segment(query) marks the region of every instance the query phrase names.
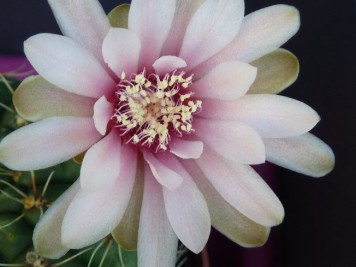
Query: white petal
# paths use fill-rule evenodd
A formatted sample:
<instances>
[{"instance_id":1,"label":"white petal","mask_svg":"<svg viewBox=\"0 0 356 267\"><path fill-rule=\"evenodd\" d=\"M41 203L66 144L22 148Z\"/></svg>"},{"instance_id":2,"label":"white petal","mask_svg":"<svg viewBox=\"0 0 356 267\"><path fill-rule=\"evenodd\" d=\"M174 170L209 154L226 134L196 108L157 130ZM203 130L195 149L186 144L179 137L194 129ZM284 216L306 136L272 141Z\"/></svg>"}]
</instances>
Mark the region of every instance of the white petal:
<instances>
[{"instance_id":1,"label":"white petal","mask_svg":"<svg viewBox=\"0 0 356 267\"><path fill-rule=\"evenodd\" d=\"M132 2L130 8L128 25L129 29L134 32L140 37L142 48L141 48L139 68L147 68L151 67L154 61L159 57L163 44L168 36L175 12L176 0L137 0Z\"/></svg>"},{"instance_id":2,"label":"white petal","mask_svg":"<svg viewBox=\"0 0 356 267\"><path fill-rule=\"evenodd\" d=\"M277 49L295 35L300 26L300 21L299 12L295 7L284 5L277 5L269 7L257 11L246 16L240 29L238 36L228 49L235 49L234 58L241 61L250 62L259 58L264 55L269 53Z\"/></svg>"},{"instance_id":3,"label":"white petal","mask_svg":"<svg viewBox=\"0 0 356 267\"><path fill-rule=\"evenodd\" d=\"M105 187L112 186L119 177L120 172L121 168L121 138L114 129L110 133L97 143L92 146L85 154L82 164L80 175L81 187L83 190L96 191L104 190ZM126 157L128 155L122 155Z\"/></svg>"},{"instance_id":4,"label":"white petal","mask_svg":"<svg viewBox=\"0 0 356 267\"><path fill-rule=\"evenodd\" d=\"M252 220L264 226L273 226L281 223L284 216L284 210L282 204L273 192L260 176L248 165L241 165L225 160L209 149L206 146L201 157L196 160L197 163L207 178L224 199L233 207Z\"/></svg>"},{"instance_id":5,"label":"white petal","mask_svg":"<svg viewBox=\"0 0 356 267\"><path fill-rule=\"evenodd\" d=\"M103 96L97 100L94 106L94 113L93 117L95 126L98 131L101 135L105 135L107 129L107 125L113 114L114 113L113 104L108 101L107 100L105 96Z\"/></svg>"},{"instance_id":6,"label":"white petal","mask_svg":"<svg viewBox=\"0 0 356 267\"><path fill-rule=\"evenodd\" d=\"M13 101L19 115L29 121L35 121L49 117L60 116L66 116L91 117L93 114L93 108L95 101L95 99L77 95L65 91L49 83L40 76L30 76L24 80L16 90L13 96Z\"/></svg>"},{"instance_id":7,"label":"white petal","mask_svg":"<svg viewBox=\"0 0 356 267\"><path fill-rule=\"evenodd\" d=\"M259 94L255 95L247 95L235 101L223 101L207 100L203 102L204 109L199 113L199 117L228 120L237 120L245 123L256 129L262 137L271 138L278 138L289 137L299 135L309 131L317 124L320 119L319 115L309 106L299 101L282 96L276 95Z\"/></svg>"},{"instance_id":8,"label":"white petal","mask_svg":"<svg viewBox=\"0 0 356 267\"><path fill-rule=\"evenodd\" d=\"M223 121L195 118L194 121L195 134L222 156L232 161L244 164L257 164L265 162L265 150L263 142L258 133L252 128L246 124L235 121Z\"/></svg>"},{"instance_id":9,"label":"white petal","mask_svg":"<svg viewBox=\"0 0 356 267\"><path fill-rule=\"evenodd\" d=\"M161 184L171 190L175 190L182 183L183 179L179 174L170 169L166 166L157 158L150 152L148 151L143 151L143 155L145 160L149 165L154 176L160 184Z\"/></svg>"},{"instance_id":10,"label":"white petal","mask_svg":"<svg viewBox=\"0 0 356 267\"><path fill-rule=\"evenodd\" d=\"M200 6L205 0L180 0L176 2L176 6L175 13L171 28L168 36L163 48L162 53L164 55L176 55L179 53L185 33L188 25L192 17Z\"/></svg>"},{"instance_id":11,"label":"white petal","mask_svg":"<svg viewBox=\"0 0 356 267\"><path fill-rule=\"evenodd\" d=\"M193 16L187 28L179 55L181 57L187 61L189 68L191 68L206 60L221 50L232 41L239 30L244 14L244 0L206 0Z\"/></svg>"},{"instance_id":12,"label":"white petal","mask_svg":"<svg viewBox=\"0 0 356 267\"><path fill-rule=\"evenodd\" d=\"M128 145L122 147L122 165L127 167L122 169L119 177L112 186L107 187L100 191L89 191L81 189L71 203L64 218L62 228L62 241L63 245L70 248L77 249L93 244L108 235L119 223L124 214L130 199L135 179L137 163L137 154L136 149Z\"/></svg>"},{"instance_id":13,"label":"white petal","mask_svg":"<svg viewBox=\"0 0 356 267\"><path fill-rule=\"evenodd\" d=\"M61 244L61 228L63 219L68 207L80 188L80 183L77 181L53 203L40 219L36 226L34 230L33 237L33 241L36 252L40 255L44 257L55 259L62 257L63 255L67 253L69 249L65 247Z\"/></svg>"},{"instance_id":14,"label":"white petal","mask_svg":"<svg viewBox=\"0 0 356 267\"><path fill-rule=\"evenodd\" d=\"M101 138L100 134L95 129L92 118L60 117L52 117L23 127L10 134L3 139L0 144L0 161L9 168L16 170L33 170L46 168L63 162L81 153L87 149Z\"/></svg>"},{"instance_id":15,"label":"white petal","mask_svg":"<svg viewBox=\"0 0 356 267\"><path fill-rule=\"evenodd\" d=\"M303 135L295 137L282 139L263 139L266 146L267 160L275 164L306 175L314 177L320 177L326 175L333 169L335 162L335 157L330 147L321 140L312 134L307 133Z\"/></svg>"},{"instance_id":16,"label":"white petal","mask_svg":"<svg viewBox=\"0 0 356 267\"><path fill-rule=\"evenodd\" d=\"M137 35L130 31L126 29L118 28L111 28L104 40L102 49L105 62L106 62L114 73L119 77L124 72L128 75L132 74L137 72L137 67L141 46L140 40Z\"/></svg>"},{"instance_id":17,"label":"white petal","mask_svg":"<svg viewBox=\"0 0 356 267\"><path fill-rule=\"evenodd\" d=\"M263 245L267 240L269 235L270 229L255 222L245 216L235 209L222 198L218 192L217 192L198 167L193 161L182 161L182 163L188 172L191 174L200 190L203 194L207 202L213 226L220 232L234 242L244 247L258 247Z\"/></svg>"},{"instance_id":18,"label":"white petal","mask_svg":"<svg viewBox=\"0 0 356 267\"><path fill-rule=\"evenodd\" d=\"M102 63L103 61L101 50L103 40L110 27L109 22L103 9L98 0L77 0L73 1L63 0L48 0L57 21L63 34L78 42L82 46L88 48Z\"/></svg>"},{"instance_id":19,"label":"white petal","mask_svg":"<svg viewBox=\"0 0 356 267\"><path fill-rule=\"evenodd\" d=\"M51 83L66 91L89 97L100 97L111 92L115 87L114 82L109 75L103 68L94 56L87 50L68 37L52 34L45 33L36 35L25 41L24 46L24 51L28 59L39 74Z\"/></svg>"},{"instance_id":20,"label":"white petal","mask_svg":"<svg viewBox=\"0 0 356 267\"><path fill-rule=\"evenodd\" d=\"M237 60L246 62L250 62L259 58L277 49L286 42L298 31L300 24L300 19L298 10L292 6L282 5L274 5L257 11L247 15L244 19L239 32L234 39L225 49L197 67L194 71L195 75L200 75L206 72L219 63L229 60Z\"/></svg>"},{"instance_id":21,"label":"white petal","mask_svg":"<svg viewBox=\"0 0 356 267\"><path fill-rule=\"evenodd\" d=\"M169 145L170 152L179 157L183 159L195 159L200 157L203 151L203 142L199 141L188 141L176 138L172 140L171 141Z\"/></svg>"},{"instance_id":22,"label":"white petal","mask_svg":"<svg viewBox=\"0 0 356 267\"><path fill-rule=\"evenodd\" d=\"M154 62L153 67L155 70L156 74L160 75L164 75L177 69L186 67L187 66L186 62L182 59L178 57L172 56L164 56L162 57L161 57Z\"/></svg>"},{"instance_id":23,"label":"white petal","mask_svg":"<svg viewBox=\"0 0 356 267\"><path fill-rule=\"evenodd\" d=\"M198 189L191 177L174 156L164 158L164 163L177 172L179 172L183 178L183 181L180 187L173 191L163 188L163 193L166 212L171 225L179 239L187 248L195 253L199 253L205 246L209 236L211 225L210 216L206 202L202 194Z\"/></svg>"},{"instance_id":24,"label":"white petal","mask_svg":"<svg viewBox=\"0 0 356 267\"><path fill-rule=\"evenodd\" d=\"M141 211L138 241L138 266L145 267L174 267L177 250L178 240L168 220L165 210L161 186L156 181L147 165L145 166L145 175L144 192Z\"/></svg>"},{"instance_id":25,"label":"white petal","mask_svg":"<svg viewBox=\"0 0 356 267\"><path fill-rule=\"evenodd\" d=\"M196 81L190 86L190 90L194 91L194 96L197 97L217 99L224 100L233 100L245 95L254 81L256 77L257 73L257 68L245 63L237 61L229 61L221 64L217 66L210 72L207 75Z\"/></svg>"}]
</instances>

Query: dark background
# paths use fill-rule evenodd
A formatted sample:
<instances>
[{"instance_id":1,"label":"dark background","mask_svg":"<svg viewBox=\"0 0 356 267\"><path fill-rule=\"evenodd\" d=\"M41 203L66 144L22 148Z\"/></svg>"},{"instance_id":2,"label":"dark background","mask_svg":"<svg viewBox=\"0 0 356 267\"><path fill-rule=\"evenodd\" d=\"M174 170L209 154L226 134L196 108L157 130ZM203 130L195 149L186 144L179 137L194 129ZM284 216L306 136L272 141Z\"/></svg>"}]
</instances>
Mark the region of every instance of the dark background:
<instances>
[{"instance_id":1,"label":"dark background","mask_svg":"<svg viewBox=\"0 0 356 267\"><path fill-rule=\"evenodd\" d=\"M284 46L298 56L301 66L300 76L296 83L283 93L311 105L323 118L312 132L321 138L333 148L336 156L336 166L333 172L324 178L318 179L303 176L286 170L278 169L277 192L285 207L286 215L284 223L272 231L272 239L267 243L268 258L262 258L266 251L259 249L244 250L217 235L213 235L213 243L208 247L213 263L218 262L217 266L240 266L263 267L267 266L304 267L356 267L356 108L355 102L356 94L355 69L356 55L356 3L352 0L283 0L279 1L267 0L246 0L246 13L274 4L283 3L295 6L301 11L302 26L299 33ZM35 33L46 32L60 32L45 0L9 0L0 2L0 55L22 55L22 44L24 40ZM100 0L107 11L123 1L111 0ZM247 264L252 258L261 258L265 264ZM272 263L267 263L269 257Z\"/></svg>"}]
</instances>

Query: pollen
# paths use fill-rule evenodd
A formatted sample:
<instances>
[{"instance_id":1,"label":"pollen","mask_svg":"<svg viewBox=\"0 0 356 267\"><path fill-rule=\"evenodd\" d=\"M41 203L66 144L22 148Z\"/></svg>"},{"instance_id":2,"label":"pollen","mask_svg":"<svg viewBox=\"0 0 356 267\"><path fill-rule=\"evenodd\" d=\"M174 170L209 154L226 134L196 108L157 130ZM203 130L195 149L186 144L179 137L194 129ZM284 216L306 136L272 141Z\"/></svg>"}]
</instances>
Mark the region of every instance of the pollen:
<instances>
[{"instance_id":1,"label":"pollen","mask_svg":"<svg viewBox=\"0 0 356 267\"><path fill-rule=\"evenodd\" d=\"M145 71L138 74L131 74L129 78L124 71L121 75L121 79L117 87L116 98L117 96L117 105L114 114L112 118L115 123L115 127L119 129L122 136L126 137L127 142L153 148L157 151L166 151L173 134L180 137L184 134L188 134L194 131L192 122L194 114L200 111L202 107L202 101L193 99L193 95L188 89L192 82L192 75L187 77L184 72L176 73L177 70L162 77L155 74L146 75Z\"/></svg>"}]
</instances>

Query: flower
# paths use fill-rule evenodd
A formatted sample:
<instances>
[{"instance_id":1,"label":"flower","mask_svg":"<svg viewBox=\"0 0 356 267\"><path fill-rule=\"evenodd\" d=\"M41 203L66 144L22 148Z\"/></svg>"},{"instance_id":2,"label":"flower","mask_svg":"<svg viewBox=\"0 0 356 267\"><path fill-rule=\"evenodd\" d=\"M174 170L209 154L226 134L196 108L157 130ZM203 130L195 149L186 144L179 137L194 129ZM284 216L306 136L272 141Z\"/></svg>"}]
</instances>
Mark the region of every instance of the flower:
<instances>
[{"instance_id":1,"label":"flower","mask_svg":"<svg viewBox=\"0 0 356 267\"><path fill-rule=\"evenodd\" d=\"M280 224L284 216L282 204L264 181L249 165L262 163L268 161L301 173L317 177L323 176L333 168L334 157L330 148L316 137L308 133L320 119L317 113L304 103L276 94L295 81L298 71L298 60L289 52L278 48L296 33L299 27L299 13L293 6L277 5L262 9L244 17L244 2L240 0L133 0L128 15L128 29L124 28L127 6L120 6L109 14L111 24L97 0L48 0L64 36L52 34L38 34L25 41L25 54L40 76L30 77L23 81L14 96L15 107L22 117L35 123L20 128L3 139L0 144L0 162L12 169L21 170L41 169L58 164L86 151L78 180L50 207L35 228L34 237L35 248L43 256L54 258L64 255L69 249L86 247L111 233L122 246L131 249L137 246L139 266L173 266L178 239L192 251L198 253L205 246L212 225L235 242L247 247L262 245L267 239L270 227Z\"/></svg>"}]
</instances>

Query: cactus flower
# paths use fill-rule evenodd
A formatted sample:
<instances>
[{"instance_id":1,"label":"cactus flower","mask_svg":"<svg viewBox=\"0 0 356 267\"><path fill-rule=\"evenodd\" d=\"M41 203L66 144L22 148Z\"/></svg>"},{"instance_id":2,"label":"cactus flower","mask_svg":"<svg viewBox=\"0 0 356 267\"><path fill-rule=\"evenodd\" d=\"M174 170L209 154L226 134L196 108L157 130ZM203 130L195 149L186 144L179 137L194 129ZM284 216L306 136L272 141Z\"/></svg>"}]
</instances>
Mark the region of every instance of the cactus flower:
<instances>
[{"instance_id":1,"label":"cactus flower","mask_svg":"<svg viewBox=\"0 0 356 267\"><path fill-rule=\"evenodd\" d=\"M0 143L0 162L14 170L32 170L46 168L63 162L85 152L78 180L49 208L36 226L33 239L36 251L43 256L51 258L61 257L70 249L79 249L94 243L111 234L120 245L128 249L138 249L138 266L174 266L178 239L193 252L198 253L205 247L212 226L240 245L250 247L262 245L268 237L270 227L280 224L284 216L284 209L278 198L264 181L250 166L268 161L310 176L321 177L333 168L334 159L331 148L309 132L319 121L319 115L306 104L276 94L295 81L298 71L298 62L292 53L279 48L297 32L300 23L298 11L292 6L276 5L259 10L244 17L244 0L133 0L127 15L121 5L107 17L97 0L48 0L64 36L46 33L28 38L24 45L25 54L39 75L26 78L13 96L17 112L25 119L34 122L6 136ZM128 15L127 27L116 27L115 21L125 20Z\"/></svg>"}]
</instances>

